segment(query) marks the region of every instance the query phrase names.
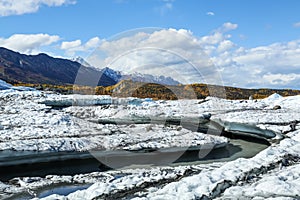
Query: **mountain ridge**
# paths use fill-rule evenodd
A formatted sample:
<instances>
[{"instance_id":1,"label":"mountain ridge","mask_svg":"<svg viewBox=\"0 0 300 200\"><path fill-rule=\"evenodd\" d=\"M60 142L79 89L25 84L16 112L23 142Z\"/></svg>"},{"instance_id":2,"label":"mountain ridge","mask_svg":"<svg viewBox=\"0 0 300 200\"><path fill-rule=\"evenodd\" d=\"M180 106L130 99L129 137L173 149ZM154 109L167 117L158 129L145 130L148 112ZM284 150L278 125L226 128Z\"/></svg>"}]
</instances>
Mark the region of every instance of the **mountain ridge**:
<instances>
[{"instance_id":1,"label":"mountain ridge","mask_svg":"<svg viewBox=\"0 0 300 200\"><path fill-rule=\"evenodd\" d=\"M180 83L170 77L160 76L155 76L147 74L132 74L126 75L122 72L111 69L107 67L100 69L92 66L81 57L77 57L70 60L62 58L55 58L43 53L36 55L28 55L19 53L3 47L0 47L0 79L13 84L19 83L38 84L65 85L72 84L92 86L106 86L113 85L123 80L129 79L135 81L137 81L170 85L175 85Z\"/></svg>"},{"instance_id":2,"label":"mountain ridge","mask_svg":"<svg viewBox=\"0 0 300 200\"><path fill-rule=\"evenodd\" d=\"M0 79L10 83L21 83L44 84L63 85L74 84L77 80L78 75L83 78L77 83L90 85L89 84L90 77L96 80L100 80L94 85L106 86L116 84L116 82L102 72L98 70L92 68L86 67L77 62L66 59L60 58L54 58L44 53L36 55L27 55L23 54L1 47L0 50Z\"/></svg>"}]
</instances>

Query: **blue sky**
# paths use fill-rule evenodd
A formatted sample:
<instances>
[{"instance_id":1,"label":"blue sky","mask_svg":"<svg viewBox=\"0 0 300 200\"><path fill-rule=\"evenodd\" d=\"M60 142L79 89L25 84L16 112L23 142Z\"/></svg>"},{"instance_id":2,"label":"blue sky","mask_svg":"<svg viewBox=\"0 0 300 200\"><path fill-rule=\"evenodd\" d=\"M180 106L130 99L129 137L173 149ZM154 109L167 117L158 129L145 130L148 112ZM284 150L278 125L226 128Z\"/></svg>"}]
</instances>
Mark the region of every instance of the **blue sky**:
<instances>
[{"instance_id":1,"label":"blue sky","mask_svg":"<svg viewBox=\"0 0 300 200\"><path fill-rule=\"evenodd\" d=\"M159 27L170 31L168 32L160 32L159 36L168 37L174 36L172 51L180 45L179 39L173 32L185 34L189 40L194 40L203 48L214 64L223 78L224 84L228 85L248 87L300 88L300 60L297 55L300 48L300 0L247 0L243 1L231 0L87 0L0 0L0 45L23 53L34 54L45 52L53 56L66 57L87 56L104 41L111 39L117 34L131 29L149 27ZM189 59L196 62L198 54L194 51ZM147 44L154 44L149 39L152 35L147 35ZM187 50L181 44L182 52ZM248 77L241 78L240 73ZM163 43L162 47L170 46ZM261 81L252 81L257 78Z\"/></svg>"},{"instance_id":2,"label":"blue sky","mask_svg":"<svg viewBox=\"0 0 300 200\"><path fill-rule=\"evenodd\" d=\"M234 40L240 44L249 47L267 44L274 42L287 41L298 38L300 34L300 29L293 28L294 23L300 22L300 16L299 11L300 5L300 1L294 0L250 0L246 1L228 0L180 0L174 1L152 0L77 0L76 4L57 7L49 7L44 5L36 12L27 14L2 17L0 19L1 27L6 27L1 30L1 37L8 37L13 34L18 33L45 33L57 35L67 40L71 40L80 39L84 41L96 36L102 38L106 38L123 31L136 28L145 27L180 28L191 30L195 35L200 36L204 35L228 21L239 24L239 28L234 33ZM207 15L208 12L214 12L214 16ZM168 9L167 4L173 5ZM239 38L240 34L245 37Z\"/></svg>"}]
</instances>

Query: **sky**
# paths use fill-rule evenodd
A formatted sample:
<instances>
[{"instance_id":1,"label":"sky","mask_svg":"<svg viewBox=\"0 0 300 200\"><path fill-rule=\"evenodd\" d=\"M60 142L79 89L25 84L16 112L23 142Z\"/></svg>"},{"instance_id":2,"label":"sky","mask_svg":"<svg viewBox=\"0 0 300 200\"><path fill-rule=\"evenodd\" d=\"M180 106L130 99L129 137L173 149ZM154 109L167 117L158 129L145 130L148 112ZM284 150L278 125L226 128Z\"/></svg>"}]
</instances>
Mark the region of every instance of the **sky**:
<instances>
[{"instance_id":1,"label":"sky","mask_svg":"<svg viewBox=\"0 0 300 200\"><path fill-rule=\"evenodd\" d=\"M80 56L96 67L101 68L107 66L117 70L131 72L151 73L157 75L167 75L184 83L201 82L251 88L285 88L300 89L300 0L247 0L243 1L233 0L21 0L0 0L0 46L8 48L26 54L46 53L56 57L71 58Z\"/></svg>"}]
</instances>

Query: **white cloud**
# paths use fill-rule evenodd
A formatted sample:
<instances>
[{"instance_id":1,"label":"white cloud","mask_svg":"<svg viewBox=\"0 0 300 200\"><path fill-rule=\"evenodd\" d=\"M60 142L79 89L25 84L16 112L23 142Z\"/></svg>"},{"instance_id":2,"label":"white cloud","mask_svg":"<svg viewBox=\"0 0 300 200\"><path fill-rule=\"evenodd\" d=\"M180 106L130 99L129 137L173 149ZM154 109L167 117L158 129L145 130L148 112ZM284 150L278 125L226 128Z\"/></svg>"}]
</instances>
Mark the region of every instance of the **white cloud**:
<instances>
[{"instance_id":1,"label":"white cloud","mask_svg":"<svg viewBox=\"0 0 300 200\"><path fill-rule=\"evenodd\" d=\"M207 12L206 15L210 16L214 16L215 14L216 13L209 11L211 12Z\"/></svg>"},{"instance_id":2,"label":"white cloud","mask_svg":"<svg viewBox=\"0 0 300 200\"><path fill-rule=\"evenodd\" d=\"M201 42L204 44L210 44L212 45L217 44L224 40L224 36L223 34L219 32L215 32L214 34L206 36L204 36L201 38Z\"/></svg>"},{"instance_id":3,"label":"white cloud","mask_svg":"<svg viewBox=\"0 0 300 200\"><path fill-rule=\"evenodd\" d=\"M220 27L214 31L213 32L211 35L203 36L201 39L201 40L202 45L216 45L220 43L225 40L229 39L232 36L229 34L224 34L230 31L235 30L238 26L237 24L233 24L229 22L226 22Z\"/></svg>"},{"instance_id":4,"label":"white cloud","mask_svg":"<svg viewBox=\"0 0 300 200\"><path fill-rule=\"evenodd\" d=\"M102 68L106 66L129 73L137 72L171 76L179 81L184 83L191 82L195 82L218 81L215 77L215 72L212 66L211 60L207 56L202 47L201 40L200 38L196 38L191 31L183 29L162 29L150 33L146 30L132 33L125 33L124 36L111 41L103 41L94 53L87 60L88 62L97 67Z\"/></svg>"},{"instance_id":5,"label":"white cloud","mask_svg":"<svg viewBox=\"0 0 300 200\"><path fill-rule=\"evenodd\" d=\"M151 33L143 30L133 34L125 34L126 36L110 41L103 41L95 53L87 60L100 68L108 65L117 70L132 72L138 71L142 73L152 73L158 75L168 75L184 83L201 82L216 83L213 78L219 75L222 77L225 85L229 85L241 87L250 87L295 88L300 87L300 40L296 40L285 43L275 43L265 46L258 46L254 48L250 48L240 47L231 40L231 36L228 32L236 29L239 25L228 22L224 24L210 34L199 38L193 35L191 31L183 29L178 30L174 29L157 30ZM191 66L188 62L193 63L196 67ZM201 74L202 78L198 75Z\"/></svg>"},{"instance_id":6,"label":"white cloud","mask_svg":"<svg viewBox=\"0 0 300 200\"><path fill-rule=\"evenodd\" d=\"M100 39L97 37L93 37L95 38L92 38L88 41L86 42L85 46L87 49L94 48L98 47L100 43Z\"/></svg>"},{"instance_id":7,"label":"white cloud","mask_svg":"<svg viewBox=\"0 0 300 200\"><path fill-rule=\"evenodd\" d=\"M242 47L235 49L231 49L227 54L221 53L214 57L214 62L223 68L222 76L229 85L233 81L237 83L237 86L252 87L264 87L283 88L281 87L290 88L300 88L300 40L295 40L285 43L274 43L267 46L261 46L248 49Z\"/></svg>"},{"instance_id":8,"label":"white cloud","mask_svg":"<svg viewBox=\"0 0 300 200\"><path fill-rule=\"evenodd\" d=\"M67 4L73 4L77 2L74 0L1 0L0 3L0 16L19 15L21 15L27 13L33 13L38 11L40 7L44 5L52 7L53 6L61 6Z\"/></svg>"},{"instance_id":9,"label":"white cloud","mask_svg":"<svg viewBox=\"0 0 300 200\"><path fill-rule=\"evenodd\" d=\"M281 73L276 74L272 74L268 73L269 74L263 75L263 78L267 80L270 84L277 86L279 85L283 86L292 83L290 82L299 81L300 79L300 74L291 73L289 74L279 74Z\"/></svg>"},{"instance_id":10,"label":"white cloud","mask_svg":"<svg viewBox=\"0 0 300 200\"><path fill-rule=\"evenodd\" d=\"M300 28L300 22L297 22L292 25L295 26L293 27Z\"/></svg>"},{"instance_id":11,"label":"white cloud","mask_svg":"<svg viewBox=\"0 0 300 200\"><path fill-rule=\"evenodd\" d=\"M43 46L47 46L52 44L56 42L60 39L60 37L56 35L40 34L15 34L7 38L0 38L0 46L8 48L22 53L31 54L39 51L39 48Z\"/></svg>"},{"instance_id":12,"label":"white cloud","mask_svg":"<svg viewBox=\"0 0 300 200\"><path fill-rule=\"evenodd\" d=\"M83 52L86 54L90 53L93 50L99 46L101 41L98 37L93 37L95 38L92 38L85 43L83 45L81 40L67 41L62 42L60 46L60 49L64 50L68 56L73 56L77 53L79 52Z\"/></svg>"},{"instance_id":13,"label":"white cloud","mask_svg":"<svg viewBox=\"0 0 300 200\"><path fill-rule=\"evenodd\" d=\"M220 43L217 50L219 51L217 52L222 52L227 51L234 47L235 45L232 41L228 40L224 40L221 42Z\"/></svg>"},{"instance_id":14,"label":"white cloud","mask_svg":"<svg viewBox=\"0 0 300 200\"><path fill-rule=\"evenodd\" d=\"M68 50L80 47L81 45L81 40L74 40L76 41L66 42L68 41L62 42L61 47L62 50Z\"/></svg>"},{"instance_id":15,"label":"white cloud","mask_svg":"<svg viewBox=\"0 0 300 200\"><path fill-rule=\"evenodd\" d=\"M234 30L238 28L238 25L236 24L230 23L232 22L226 22L228 23L224 23L220 29L220 31L224 33L229 31Z\"/></svg>"}]
</instances>

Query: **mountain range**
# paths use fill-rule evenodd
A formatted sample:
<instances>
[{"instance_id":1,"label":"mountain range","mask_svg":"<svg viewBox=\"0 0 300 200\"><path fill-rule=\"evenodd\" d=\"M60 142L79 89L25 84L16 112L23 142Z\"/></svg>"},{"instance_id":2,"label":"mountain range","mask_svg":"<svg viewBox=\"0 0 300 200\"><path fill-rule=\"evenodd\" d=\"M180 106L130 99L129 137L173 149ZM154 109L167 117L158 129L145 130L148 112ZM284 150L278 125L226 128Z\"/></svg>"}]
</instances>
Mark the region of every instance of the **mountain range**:
<instances>
[{"instance_id":1,"label":"mountain range","mask_svg":"<svg viewBox=\"0 0 300 200\"><path fill-rule=\"evenodd\" d=\"M121 71L116 71L110 68L106 67L101 70L106 74L106 75L112 78L117 82L119 82L123 80L131 80L134 82L153 83L155 83L165 85L177 85L181 83L177 81L170 77L162 76L163 75L157 76L156 76L149 74L144 74L136 72L129 74L125 73ZM83 65L85 66L92 67L87 61L80 57L77 57L71 60L78 62Z\"/></svg>"},{"instance_id":2,"label":"mountain range","mask_svg":"<svg viewBox=\"0 0 300 200\"><path fill-rule=\"evenodd\" d=\"M108 86L113 85L122 80L129 79L135 81L168 85L176 85L180 83L169 77L148 75L136 73L126 75L123 73L106 67L102 69L98 69L89 65L86 61L80 57L72 60L60 58L55 58L43 53L36 55L29 55L23 54L1 47L0 48L0 79L13 84L18 83L48 84L57 85L71 85L75 83L79 85L98 86ZM93 82L90 80L96 80Z\"/></svg>"}]
</instances>

